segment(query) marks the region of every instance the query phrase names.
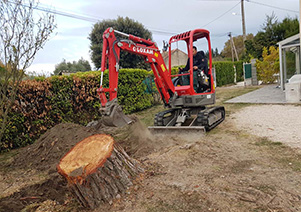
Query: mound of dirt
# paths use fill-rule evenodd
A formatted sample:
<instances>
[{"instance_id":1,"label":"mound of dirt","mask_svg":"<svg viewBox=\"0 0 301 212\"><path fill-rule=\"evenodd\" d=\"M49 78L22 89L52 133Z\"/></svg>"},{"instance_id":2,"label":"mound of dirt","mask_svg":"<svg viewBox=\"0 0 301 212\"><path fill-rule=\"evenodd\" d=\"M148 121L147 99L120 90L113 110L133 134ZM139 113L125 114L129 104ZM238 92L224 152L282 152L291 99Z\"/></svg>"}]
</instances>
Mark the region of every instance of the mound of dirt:
<instances>
[{"instance_id":1,"label":"mound of dirt","mask_svg":"<svg viewBox=\"0 0 301 212\"><path fill-rule=\"evenodd\" d=\"M123 128L110 127L103 125L99 120L99 122L90 127L85 127L77 124L69 123L65 123L59 124L49 130L38 139L35 143L20 151L20 153L16 156L12 165L17 168L31 168L43 171L48 171L49 174L56 172L56 166L61 158L77 143L85 138L95 134L101 134L103 133L112 135L116 141L122 145L129 155L139 157L153 151L153 145L147 145L147 143L152 144L151 140L146 127L143 127L139 121L135 121L132 125L121 127Z\"/></svg>"},{"instance_id":2,"label":"mound of dirt","mask_svg":"<svg viewBox=\"0 0 301 212\"><path fill-rule=\"evenodd\" d=\"M62 157L77 143L85 138L95 134L109 134L113 136L116 142L120 143L130 156L137 158L149 153L153 151L153 142L151 142L150 137L147 133L147 128L142 126L142 124L134 118L134 123L130 125L120 128L104 126L101 121L96 122L88 127L83 126L71 123L65 123L59 124L49 130L44 134L33 144L21 150L10 165L14 170L36 170L43 175L47 175L46 180L17 189L13 194L4 198L0 199L0 211L19 211L27 205L35 203L40 203L48 199L53 200L62 205L70 194L67 188L67 184L63 178L57 173L56 167ZM27 181L26 177L22 180Z\"/></svg>"},{"instance_id":3,"label":"mound of dirt","mask_svg":"<svg viewBox=\"0 0 301 212\"><path fill-rule=\"evenodd\" d=\"M24 149L18 154L13 163L13 167L24 167L36 169L42 171L48 170L50 174L51 173L56 172L56 166L61 158L77 143L87 137L97 133L94 129L85 127L80 125L69 123L63 123L57 125L49 130L38 139L35 143Z\"/></svg>"}]
</instances>

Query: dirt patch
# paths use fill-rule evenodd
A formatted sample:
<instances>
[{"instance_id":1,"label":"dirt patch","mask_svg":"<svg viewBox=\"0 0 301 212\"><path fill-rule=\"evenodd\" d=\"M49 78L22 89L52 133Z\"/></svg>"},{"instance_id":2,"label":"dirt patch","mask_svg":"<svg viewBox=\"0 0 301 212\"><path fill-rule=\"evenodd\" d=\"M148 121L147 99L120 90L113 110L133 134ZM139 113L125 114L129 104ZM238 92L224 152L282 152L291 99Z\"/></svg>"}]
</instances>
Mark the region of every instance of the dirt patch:
<instances>
[{"instance_id":1,"label":"dirt patch","mask_svg":"<svg viewBox=\"0 0 301 212\"><path fill-rule=\"evenodd\" d=\"M246 115L243 111L231 114L222 124L205 135L183 133L179 131L175 133L155 136L149 133L146 127L137 121L132 125L121 128L108 128L99 123L92 127L85 127L73 124L60 124L49 130L34 144L21 150L6 172L0 172L1 176L5 176L4 184L0 184L0 190L11 191L0 198L0 211L19 211L25 207L40 211L86 211L73 201L64 181L56 172L56 166L63 155L79 141L93 134L104 133L112 135L116 141L122 145L131 156L141 161L146 170L146 174L136 181L133 187L128 190L125 195L114 201L112 205L108 204L103 205L94 211L118 211L122 212L133 211L153 212L160 211L180 212L187 211L238 211L290 211L294 212L301 211L301 182L300 178L301 166L300 162L301 156L296 150L279 143L271 142L264 133L254 135L252 122L256 122L256 120L244 124L245 119L249 120L253 114ZM276 113L274 107L261 105L265 110L251 107L246 109L254 112L258 109L261 113L256 113L256 116L262 118L271 110L276 114L274 119L267 118L262 124L271 121L270 125L261 125L261 130L272 126L277 120L277 114L286 108L280 108ZM15 181L24 182L19 184Z\"/></svg>"},{"instance_id":2,"label":"dirt patch","mask_svg":"<svg viewBox=\"0 0 301 212\"><path fill-rule=\"evenodd\" d=\"M174 140L173 145L166 147L143 158L143 163L147 166L148 172L147 178L135 187L137 191L133 191L123 199L107 209L107 211L193 211L263 211L301 211L301 199L299 171L293 171L289 161L281 164L280 160L293 154L295 158L299 156L293 153L291 149L277 146L272 150L267 147L255 145L262 140L258 137L250 136L244 132L235 131L232 121L228 120L213 131L202 137L197 141L188 143L181 140ZM103 211L103 207L94 211ZM282 156L278 156L281 151Z\"/></svg>"}]
</instances>

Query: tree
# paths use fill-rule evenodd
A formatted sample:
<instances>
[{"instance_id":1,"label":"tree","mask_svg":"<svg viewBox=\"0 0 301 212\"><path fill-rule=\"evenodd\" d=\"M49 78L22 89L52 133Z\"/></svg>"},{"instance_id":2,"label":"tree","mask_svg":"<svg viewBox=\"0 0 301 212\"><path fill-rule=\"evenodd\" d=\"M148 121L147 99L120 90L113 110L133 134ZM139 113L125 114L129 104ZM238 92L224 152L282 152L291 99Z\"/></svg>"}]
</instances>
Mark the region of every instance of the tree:
<instances>
[{"instance_id":1,"label":"tree","mask_svg":"<svg viewBox=\"0 0 301 212\"><path fill-rule=\"evenodd\" d=\"M221 55L218 50L218 48L214 48L216 49L211 49L212 58L214 61L218 61L222 59L221 56ZM209 58L209 51L207 50L205 54L206 58Z\"/></svg>"},{"instance_id":2,"label":"tree","mask_svg":"<svg viewBox=\"0 0 301 212\"><path fill-rule=\"evenodd\" d=\"M266 47L275 46L276 48L278 42L298 33L299 31L299 22L297 18L291 19L293 18L286 18L281 22L279 22L274 14L270 15L272 16L267 16L266 20L262 27L262 30L258 32L252 40L247 40L245 43L247 55L251 55L256 58L262 58L263 48Z\"/></svg>"},{"instance_id":3,"label":"tree","mask_svg":"<svg viewBox=\"0 0 301 212\"><path fill-rule=\"evenodd\" d=\"M11 107L15 100L19 84L24 76L25 71L31 64L36 54L44 45L55 28L54 20L54 16L47 13L39 14L39 18L34 17L34 9L39 5L33 0L27 0L26 2L22 0L2 0L0 4L0 60L1 64L0 79L0 142L3 136Z\"/></svg>"},{"instance_id":4,"label":"tree","mask_svg":"<svg viewBox=\"0 0 301 212\"><path fill-rule=\"evenodd\" d=\"M104 31L109 27L112 27L117 30L140 37L146 39L152 39L152 35L150 31L145 28L142 24L129 18L118 17L117 20L105 20L101 22L96 23L93 28L89 36L91 43L90 49L91 49L91 58L95 66L95 67L99 68L101 65L102 48L103 40L102 36ZM142 57L123 51L121 51L120 56L120 65L124 68L147 68L148 66L144 61Z\"/></svg>"},{"instance_id":5,"label":"tree","mask_svg":"<svg viewBox=\"0 0 301 212\"><path fill-rule=\"evenodd\" d=\"M275 46L271 46L270 48L269 46L269 50L265 47L264 46L262 56L263 60L261 61L262 60L257 60L256 62L256 66L259 79L263 81L263 83L274 83L277 78L276 74L279 74L279 49L274 47Z\"/></svg>"},{"instance_id":6,"label":"tree","mask_svg":"<svg viewBox=\"0 0 301 212\"><path fill-rule=\"evenodd\" d=\"M62 72L74 73L78 72L82 72L91 71L91 67L89 61L85 60L82 58L77 61L70 62L66 62L66 61L64 58L63 61L55 66L55 69L54 74L57 75Z\"/></svg>"},{"instance_id":7,"label":"tree","mask_svg":"<svg viewBox=\"0 0 301 212\"><path fill-rule=\"evenodd\" d=\"M242 35L238 35L240 36L233 37L233 41L239 58L241 58L243 57L245 53L244 50L244 46L243 37ZM232 56L231 40L229 39L225 44L224 48L221 53L222 56L227 58L231 58ZM248 34L246 37L246 41L251 40L254 38L253 34Z\"/></svg>"}]
</instances>

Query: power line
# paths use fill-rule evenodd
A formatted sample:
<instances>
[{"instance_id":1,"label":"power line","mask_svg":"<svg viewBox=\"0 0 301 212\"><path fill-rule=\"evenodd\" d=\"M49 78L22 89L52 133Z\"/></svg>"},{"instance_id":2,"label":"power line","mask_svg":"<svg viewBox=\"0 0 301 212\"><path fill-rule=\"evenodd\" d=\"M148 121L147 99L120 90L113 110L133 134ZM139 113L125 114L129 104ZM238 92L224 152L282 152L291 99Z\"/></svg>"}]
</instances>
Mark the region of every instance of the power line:
<instances>
[{"instance_id":1,"label":"power line","mask_svg":"<svg viewBox=\"0 0 301 212\"><path fill-rule=\"evenodd\" d=\"M211 21L203 26L204 27L212 23L222 17L226 14L230 12L232 10L238 5L241 3L239 1L235 6L228 10L226 12L219 16L215 19Z\"/></svg>"},{"instance_id":2,"label":"power line","mask_svg":"<svg viewBox=\"0 0 301 212\"><path fill-rule=\"evenodd\" d=\"M286 11L297 13L299 13L299 11L292 10L284 8L279 7L266 4L259 2L258 2L251 0L246 1L248 2L264 6L273 8Z\"/></svg>"},{"instance_id":3,"label":"power line","mask_svg":"<svg viewBox=\"0 0 301 212\"><path fill-rule=\"evenodd\" d=\"M38 10L40 11L54 14L67 17L90 22L93 23L95 23L99 21L105 19L103 18L98 18L89 16L85 16L80 14L76 14L68 12L66 12L58 10L53 10L47 7L38 6L34 6L33 9ZM178 34L174 32L164 31L159 29L155 29L149 28L151 32L162 34L171 35ZM22 6L26 7L30 7L32 6L23 3ZM8 1L9 3L16 4L15 2L9 1Z\"/></svg>"},{"instance_id":4,"label":"power line","mask_svg":"<svg viewBox=\"0 0 301 212\"><path fill-rule=\"evenodd\" d=\"M38 5L39 6L33 6L32 8L40 11L54 14L70 18L86 21L90 22L95 23L99 21L104 19L105 18L98 19L100 18L90 16L86 16L81 14L76 14L55 9L50 9L50 8L46 6L42 6ZM180 32L175 32L160 30L161 29L148 28L154 33L168 35L174 35L179 33ZM203 26L204 27L215 21L220 18L231 10L239 4L239 3L232 8L217 18ZM237 0L198 0L201 1L239 1ZM226 34L221 34L217 35L211 35L211 37L221 37L225 35ZM20 4L25 7L31 7L31 6L24 3ZM16 3L12 1L7 1L12 4L16 4Z\"/></svg>"},{"instance_id":5,"label":"power line","mask_svg":"<svg viewBox=\"0 0 301 212\"><path fill-rule=\"evenodd\" d=\"M28 5L24 3L20 3L22 6L34 9L34 10L38 10L44 12L50 13L67 17L72 18L73 18L90 22L96 22L100 20L98 19L86 16L74 14L61 11L55 10L50 9L50 8L38 6L34 6ZM17 4L16 2L8 1L6 2L13 4Z\"/></svg>"}]
</instances>

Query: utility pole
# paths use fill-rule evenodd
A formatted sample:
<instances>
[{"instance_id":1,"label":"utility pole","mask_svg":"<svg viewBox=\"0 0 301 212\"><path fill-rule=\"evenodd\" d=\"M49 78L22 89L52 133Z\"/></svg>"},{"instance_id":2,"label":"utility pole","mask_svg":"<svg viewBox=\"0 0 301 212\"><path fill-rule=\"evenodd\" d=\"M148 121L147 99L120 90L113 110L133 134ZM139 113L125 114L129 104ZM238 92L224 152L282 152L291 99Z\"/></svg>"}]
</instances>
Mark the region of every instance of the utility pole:
<instances>
[{"instance_id":1,"label":"utility pole","mask_svg":"<svg viewBox=\"0 0 301 212\"><path fill-rule=\"evenodd\" d=\"M301 45L301 23L300 25L301 19L301 0L299 0L299 32L300 40L299 41Z\"/></svg>"},{"instance_id":2,"label":"utility pole","mask_svg":"<svg viewBox=\"0 0 301 212\"><path fill-rule=\"evenodd\" d=\"M301 0L299 0L299 46L300 44L299 51L299 56L300 60L298 61L301 61L300 54L301 56L300 46L301 48ZM301 68L301 64L299 64L300 70Z\"/></svg>"},{"instance_id":3,"label":"utility pole","mask_svg":"<svg viewBox=\"0 0 301 212\"><path fill-rule=\"evenodd\" d=\"M237 61L239 61L238 55L236 49L233 39L231 32L230 31L228 35L230 38L230 42L232 54L232 62L234 62L234 56L233 51L234 51Z\"/></svg>"},{"instance_id":4,"label":"utility pole","mask_svg":"<svg viewBox=\"0 0 301 212\"><path fill-rule=\"evenodd\" d=\"M243 36L243 40L245 43L246 37L246 32L245 19L244 4L244 0L241 0L241 8L242 22Z\"/></svg>"},{"instance_id":5,"label":"utility pole","mask_svg":"<svg viewBox=\"0 0 301 212\"><path fill-rule=\"evenodd\" d=\"M231 40L232 35L231 37L231 32L229 32L228 36L230 37L230 41L231 51L232 58L232 62L234 62L234 55L233 48ZM300 0L300 1L301 1L301 0Z\"/></svg>"}]
</instances>

